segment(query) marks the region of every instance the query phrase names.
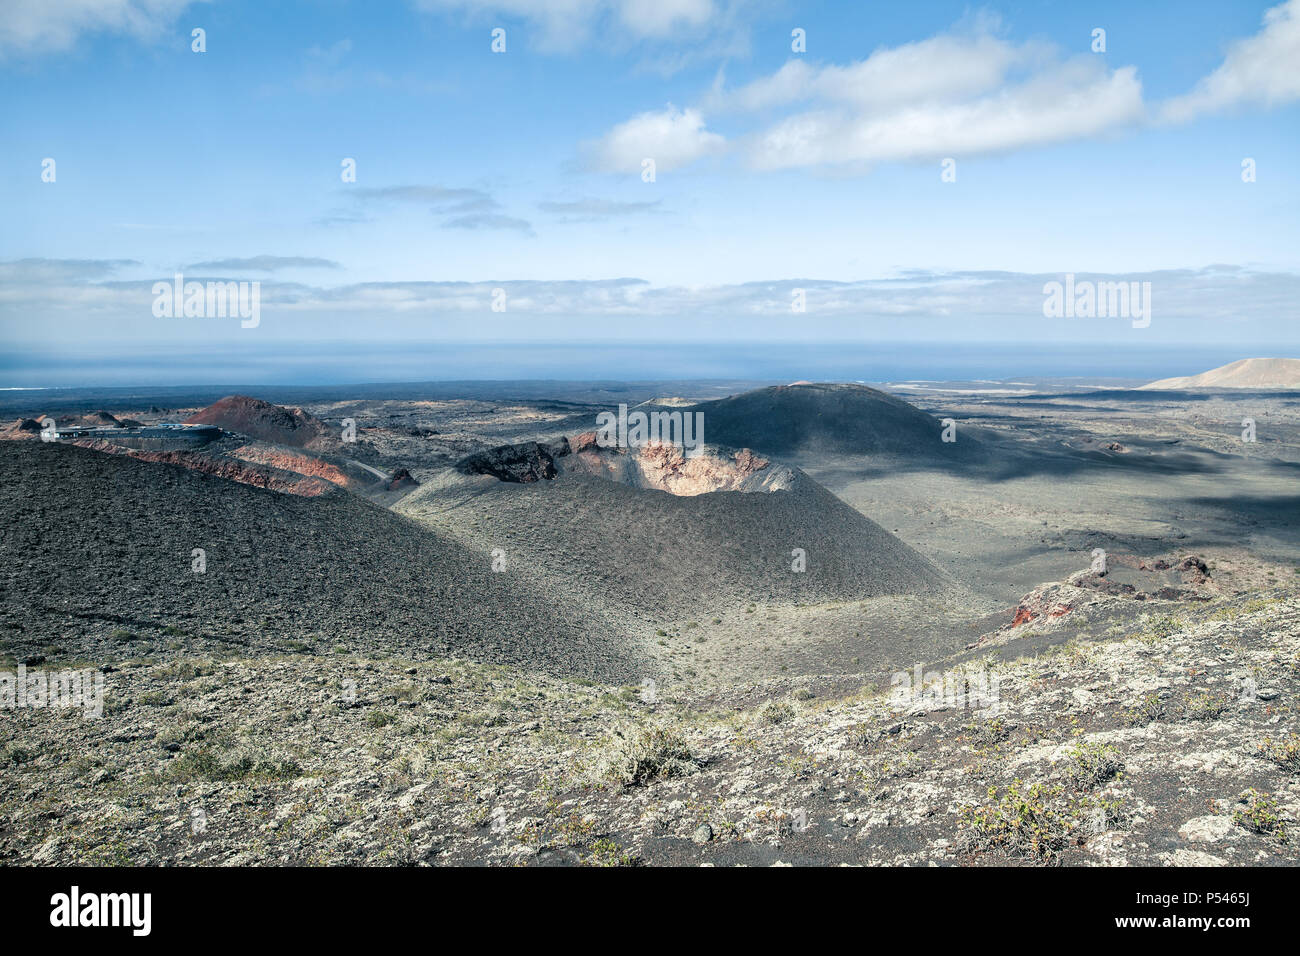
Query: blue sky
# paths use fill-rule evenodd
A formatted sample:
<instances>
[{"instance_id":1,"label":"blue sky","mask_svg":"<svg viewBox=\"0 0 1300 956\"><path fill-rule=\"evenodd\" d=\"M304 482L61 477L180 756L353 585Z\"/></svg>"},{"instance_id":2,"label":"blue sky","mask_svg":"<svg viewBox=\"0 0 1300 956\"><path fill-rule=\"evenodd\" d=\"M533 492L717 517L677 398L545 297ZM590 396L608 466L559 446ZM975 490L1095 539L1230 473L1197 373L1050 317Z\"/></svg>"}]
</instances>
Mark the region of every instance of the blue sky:
<instances>
[{"instance_id":1,"label":"blue sky","mask_svg":"<svg viewBox=\"0 0 1300 956\"><path fill-rule=\"evenodd\" d=\"M679 341L842 341L1220 343L1296 344L1300 249L1300 2L801 4L745 0L556 0L273 3L165 0L16 0L0 26L0 196L8 226L0 236L0 335L12 351L30 356L110 342L195 350L260 342ZM1069 273L1152 281L1153 323L1044 318L1042 284ZM187 278L259 280L262 321L255 329L224 318L156 318L150 287L181 269ZM356 159L356 183L340 180L342 159ZM805 289L807 312L791 312L792 289ZM206 53L191 51L193 28L206 30ZM791 51L793 28L806 31L806 52ZM491 52L495 27L505 29L506 52ZM490 310L495 288L506 290L506 311ZM55 159L55 182L41 181L43 159ZM1093 52L1093 29L1105 29L1106 52ZM643 180L642 159L655 158L655 181ZM955 182L941 180L942 160L954 160ZM1241 181L1245 158L1255 161L1256 181Z\"/></svg>"}]
</instances>

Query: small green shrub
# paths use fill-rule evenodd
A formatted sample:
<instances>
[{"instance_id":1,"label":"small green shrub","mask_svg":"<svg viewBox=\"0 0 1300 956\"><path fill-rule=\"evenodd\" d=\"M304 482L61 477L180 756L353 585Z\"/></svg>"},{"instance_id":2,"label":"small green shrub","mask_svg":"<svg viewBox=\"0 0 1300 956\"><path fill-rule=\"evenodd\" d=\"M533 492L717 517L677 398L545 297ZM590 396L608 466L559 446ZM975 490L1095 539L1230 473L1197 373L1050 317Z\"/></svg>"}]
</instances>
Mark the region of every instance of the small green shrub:
<instances>
[{"instance_id":1,"label":"small green shrub","mask_svg":"<svg viewBox=\"0 0 1300 956\"><path fill-rule=\"evenodd\" d=\"M1124 765L1113 745L1099 743L1085 743L1068 751L1071 763L1068 773L1069 778L1076 790L1089 790L1123 773Z\"/></svg>"},{"instance_id":2,"label":"small green shrub","mask_svg":"<svg viewBox=\"0 0 1300 956\"><path fill-rule=\"evenodd\" d=\"M1181 619L1171 616L1165 616L1151 620L1141 638L1146 643L1153 644L1167 639L1180 632L1186 626Z\"/></svg>"},{"instance_id":3,"label":"small green shrub","mask_svg":"<svg viewBox=\"0 0 1300 956\"><path fill-rule=\"evenodd\" d=\"M1245 791L1238 798L1237 806L1233 812L1233 822L1254 833L1274 837L1281 842L1287 842L1286 823L1279 810L1277 801L1268 794L1257 791L1252 788Z\"/></svg>"},{"instance_id":4,"label":"small green shrub","mask_svg":"<svg viewBox=\"0 0 1300 956\"><path fill-rule=\"evenodd\" d=\"M795 709L791 703L783 701L769 701L760 712L760 716L763 721L770 724L779 724L795 718Z\"/></svg>"},{"instance_id":5,"label":"small green shrub","mask_svg":"<svg viewBox=\"0 0 1300 956\"><path fill-rule=\"evenodd\" d=\"M1166 715L1166 709L1164 703L1157 694L1150 694L1143 698L1137 706L1126 711L1124 715L1127 724L1134 727L1145 726L1162 718Z\"/></svg>"},{"instance_id":6,"label":"small green shrub","mask_svg":"<svg viewBox=\"0 0 1300 956\"><path fill-rule=\"evenodd\" d=\"M170 779L183 780L203 779L216 782L252 779L287 779L298 775L300 768L297 762L289 757L270 753L248 746L237 746L222 752L212 745L202 745L181 755L167 767L166 774Z\"/></svg>"},{"instance_id":7,"label":"small green shrub","mask_svg":"<svg viewBox=\"0 0 1300 956\"><path fill-rule=\"evenodd\" d=\"M1027 787L1017 779L1003 791L995 787L989 788L990 804L980 807L964 807L961 812L962 837L961 846L967 852L996 851L1008 856L1032 858L1041 862L1049 861L1068 846L1073 826L1070 816L1057 805L1062 792L1062 787L1037 783Z\"/></svg>"},{"instance_id":8,"label":"small green shrub","mask_svg":"<svg viewBox=\"0 0 1300 956\"><path fill-rule=\"evenodd\" d=\"M627 786L642 784L654 779L686 776L697 771L702 764L692 753L683 736L675 730L658 724L649 724L622 731L616 731L605 752L600 755L596 770L598 776Z\"/></svg>"},{"instance_id":9,"label":"small green shrub","mask_svg":"<svg viewBox=\"0 0 1300 956\"><path fill-rule=\"evenodd\" d=\"M1271 761L1289 772L1295 774L1300 773L1300 734L1292 733L1286 738L1276 741L1271 738L1265 738L1258 746L1256 750L1256 756Z\"/></svg>"},{"instance_id":10,"label":"small green shrub","mask_svg":"<svg viewBox=\"0 0 1300 956\"><path fill-rule=\"evenodd\" d=\"M1186 719L1196 721L1211 721L1216 720L1232 705L1233 697L1227 694L1216 694L1205 692L1188 699L1184 709L1184 715Z\"/></svg>"}]
</instances>

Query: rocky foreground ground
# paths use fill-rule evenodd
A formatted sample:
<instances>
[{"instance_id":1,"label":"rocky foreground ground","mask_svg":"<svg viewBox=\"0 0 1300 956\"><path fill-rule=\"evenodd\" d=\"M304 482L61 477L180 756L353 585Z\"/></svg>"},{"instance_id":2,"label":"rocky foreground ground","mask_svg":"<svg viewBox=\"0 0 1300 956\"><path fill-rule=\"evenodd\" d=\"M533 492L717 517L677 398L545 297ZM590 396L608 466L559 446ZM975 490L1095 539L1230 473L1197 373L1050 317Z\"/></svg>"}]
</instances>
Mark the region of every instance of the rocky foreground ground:
<instances>
[{"instance_id":1,"label":"rocky foreground ground","mask_svg":"<svg viewBox=\"0 0 1300 956\"><path fill-rule=\"evenodd\" d=\"M723 693L679 699L671 687L622 687L553 678L473 662L306 652L285 656L132 658L107 666L102 720L63 710L14 709L0 716L0 862L8 864L752 864L984 865L1295 864L1300 858L1300 594L1290 585L1209 601L1152 603L1121 624L1022 656L1015 640L927 669L945 675L920 695L905 687L812 676L745 685ZM981 692L964 700L953 696L960 672Z\"/></svg>"}]
</instances>

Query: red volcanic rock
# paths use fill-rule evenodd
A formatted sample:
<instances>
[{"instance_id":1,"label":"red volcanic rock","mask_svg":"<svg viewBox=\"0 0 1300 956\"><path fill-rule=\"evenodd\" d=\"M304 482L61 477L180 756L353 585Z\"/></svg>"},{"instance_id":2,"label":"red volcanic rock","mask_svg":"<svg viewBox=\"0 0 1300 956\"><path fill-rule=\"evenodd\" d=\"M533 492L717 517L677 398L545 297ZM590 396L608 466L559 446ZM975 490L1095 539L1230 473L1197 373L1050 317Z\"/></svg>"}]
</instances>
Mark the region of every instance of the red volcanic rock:
<instances>
[{"instance_id":1,"label":"red volcanic rock","mask_svg":"<svg viewBox=\"0 0 1300 956\"><path fill-rule=\"evenodd\" d=\"M572 456L564 460L563 470L584 472L628 483L638 487L662 490L678 496L692 496L715 491L738 490L752 487L751 477L760 482L764 477L778 482L773 487L784 486L775 471L767 471L772 462L746 448L735 451L713 447L700 448L696 454L688 455L682 447L669 443L649 442L636 448L607 447L597 444L597 432L589 430L567 441Z\"/></svg>"},{"instance_id":2,"label":"red volcanic rock","mask_svg":"<svg viewBox=\"0 0 1300 956\"><path fill-rule=\"evenodd\" d=\"M1042 600L1045 595L1030 593L1016 609L1011 626L1013 628L1040 618L1045 618L1049 620L1059 619L1074 610L1072 605L1064 602L1048 603Z\"/></svg>"},{"instance_id":3,"label":"red volcanic rock","mask_svg":"<svg viewBox=\"0 0 1300 956\"><path fill-rule=\"evenodd\" d=\"M272 443L316 450L334 450L340 442L325 423L299 408L278 406L250 396L232 395L222 399L186 419L188 424L208 424Z\"/></svg>"},{"instance_id":4,"label":"red volcanic rock","mask_svg":"<svg viewBox=\"0 0 1300 956\"><path fill-rule=\"evenodd\" d=\"M595 430L582 433L577 436L570 441L570 445L572 452L576 454L591 450L601 450L597 442L597 433Z\"/></svg>"},{"instance_id":5,"label":"red volcanic rock","mask_svg":"<svg viewBox=\"0 0 1300 956\"><path fill-rule=\"evenodd\" d=\"M351 482L346 474L336 466L306 454L301 454L263 446L245 445L234 450L231 454L242 460L304 475L320 478L340 487L349 487Z\"/></svg>"},{"instance_id":6,"label":"red volcanic rock","mask_svg":"<svg viewBox=\"0 0 1300 956\"><path fill-rule=\"evenodd\" d=\"M1184 558L1178 565L1178 570L1184 573L1186 579L1191 583L1203 583L1209 576L1209 570L1207 565L1199 556L1191 555Z\"/></svg>"},{"instance_id":7,"label":"red volcanic rock","mask_svg":"<svg viewBox=\"0 0 1300 956\"><path fill-rule=\"evenodd\" d=\"M1164 558L1148 562L1129 556L1116 556L1113 563L1145 571L1176 569L1182 573L1183 583L1189 587L1178 588L1156 581L1153 590L1140 590L1133 584L1123 583L1088 570L1074 573L1066 581L1043 584L1023 596L1013 613L1013 620L1002 629L1015 628L1034 620L1044 624L1086 607L1114 599L1144 601L1152 599L1174 601L1209 601L1210 596L1197 589L1210 583L1208 565L1197 555L1188 555L1173 567Z\"/></svg>"},{"instance_id":8,"label":"red volcanic rock","mask_svg":"<svg viewBox=\"0 0 1300 956\"><path fill-rule=\"evenodd\" d=\"M396 471L389 480L386 486L387 490L398 490L415 487L419 484L410 474L407 469L401 468Z\"/></svg>"},{"instance_id":9,"label":"red volcanic rock","mask_svg":"<svg viewBox=\"0 0 1300 956\"><path fill-rule=\"evenodd\" d=\"M1082 603L1089 603L1095 599L1076 580L1084 577L1086 573L1074 575L1068 584L1051 583L1039 586L1024 596L1015 610L1011 628L1036 620L1051 621L1066 616ZM1096 590L1102 590L1107 583L1089 575L1096 582L1104 586Z\"/></svg>"},{"instance_id":10,"label":"red volcanic rock","mask_svg":"<svg viewBox=\"0 0 1300 956\"><path fill-rule=\"evenodd\" d=\"M755 455L748 449L742 449L731 454L706 453L688 457L680 447L666 444L647 444L638 449L636 465L644 485L685 497L720 490L733 490L739 488L749 476L766 468L771 461Z\"/></svg>"},{"instance_id":11,"label":"red volcanic rock","mask_svg":"<svg viewBox=\"0 0 1300 956\"><path fill-rule=\"evenodd\" d=\"M199 453L183 451L146 451L128 448L100 439L86 439L72 442L79 446L110 454L123 455L148 462L169 464L253 486L298 496L315 497L332 491L335 487L324 479L231 458L217 458Z\"/></svg>"}]
</instances>

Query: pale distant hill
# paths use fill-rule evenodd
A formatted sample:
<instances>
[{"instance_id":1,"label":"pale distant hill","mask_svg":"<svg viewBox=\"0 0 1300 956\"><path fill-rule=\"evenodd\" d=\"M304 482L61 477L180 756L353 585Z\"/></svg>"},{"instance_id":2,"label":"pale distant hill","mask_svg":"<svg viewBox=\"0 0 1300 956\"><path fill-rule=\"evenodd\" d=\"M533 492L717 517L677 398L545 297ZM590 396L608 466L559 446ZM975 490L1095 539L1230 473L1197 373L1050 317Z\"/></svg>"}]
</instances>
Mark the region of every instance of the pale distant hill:
<instances>
[{"instance_id":1,"label":"pale distant hill","mask_svg":"<svg viewBox=\"0 0 1300 956\"><path fill-rule=\"evenodd\" d=\"M1196 375L1163 379L1148 384L1140 388L1167 390L1197 388L1300 388L1300 359L1286 358L1250 358L1237 361Z\"/></svg>"}]
</instances>

